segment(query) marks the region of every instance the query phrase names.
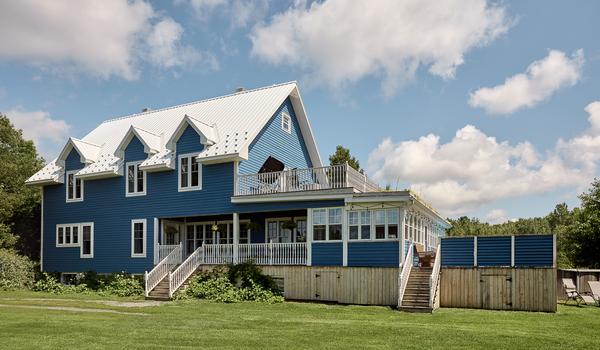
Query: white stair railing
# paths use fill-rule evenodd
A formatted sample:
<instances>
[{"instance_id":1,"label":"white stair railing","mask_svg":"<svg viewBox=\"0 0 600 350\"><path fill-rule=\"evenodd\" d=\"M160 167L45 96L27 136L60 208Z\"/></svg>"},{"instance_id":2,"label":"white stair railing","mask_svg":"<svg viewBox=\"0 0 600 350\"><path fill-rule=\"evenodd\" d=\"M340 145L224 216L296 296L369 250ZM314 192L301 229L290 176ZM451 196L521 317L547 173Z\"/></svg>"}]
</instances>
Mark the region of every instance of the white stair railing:
<instances>
[{"instance_id":1,"label":"white stair railing","mask_svg":"<svg viewBox=\"0 0 600 350\"><path fill-rule=\"evenodd\" d=\"M158 262L162 261L166 256L179 246L179 244L175 245L158 245Z\"/></svg>"},{"instance_id":2,"label":"white stair railing","mask_svg":"<svg viewBox=\"0 0 600 350\"><path fill-rule=\"evenodd\" d=\"M407 252L399 278L398 308L402 307L402 302L405 291L408 281L413 264L413 255L414 245L415 244L411 243Z\"/></svg>"},{"instance_id":3,"label":"white stair railing","mask_svg":"<svg viewBox=\"0 0 600 350\"><path fill-rule=\"evenodd\" d=\"M204 246L201 246L194 251L186 260L182 262L180 266L172 272L169 272L169 297L172 297L173 293L179 289L183 284L196 270L203 262L204 254Z\"/></svg>"},{"instance_id":4,"label":"white stair railing","mask_svg":"<svg viewBox=\"0 0 600 350\"><path fill-rule=\"evenodd\" d=\"M429 284L430 288L430 294L429 307L433 309L434 307L435 299L437 295L437 290L439 282L440 277L441 261L441 247L442 246L438 245L436 251L435 261L430 278Z\"/></svg>"},{"instance_id":5,"label":"white stair railing","mask_svg":"<svg viewBox=\"0 0 600 350\"><path fill-rule=\"evenodd\" d=\"M145 289L145 296L147 297L150 291L156 287L169 273L175 266L181 262L182 254L182 249L181 244L174 249L151 270L150 272L146 271L144 275Z\"/></svg>"}]
</instances>

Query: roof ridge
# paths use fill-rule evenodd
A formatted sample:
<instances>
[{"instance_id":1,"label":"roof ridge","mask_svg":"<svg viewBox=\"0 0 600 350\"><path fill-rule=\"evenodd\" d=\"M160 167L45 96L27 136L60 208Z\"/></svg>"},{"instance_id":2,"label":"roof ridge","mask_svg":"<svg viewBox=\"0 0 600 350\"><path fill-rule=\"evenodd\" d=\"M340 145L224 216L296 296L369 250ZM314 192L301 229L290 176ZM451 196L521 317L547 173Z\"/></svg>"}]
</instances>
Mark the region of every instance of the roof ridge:
<instances>
[{"instance_id":1,"label":"roof ridge","mask_svg":"<svg viewBox=\"0 0 600 350\"><path fill-rule=\"evenodd\" d=\"M87 144L93 146L100 148L102 148L102 145L99 145L92 143L91 142L80 139L74 137L70 137L70 139Z\"/></svg>"},{"instance_id":2,"label":"roof ridge","mask_svg":"<svg viewBox=\"0 0 600 350\"><path fill-rule=\"evenodd\" d=\"M205 125L209 127L214 127L215 125L216 124L210 125L186 113L185 116L187 116L189 118L194 120L195 121Z\"/></svg>"},{"instance_id":3,"label":"roof ridge","mask_svg":"<svg viewBox=\"0 0 600 350\"><path fill-rule=\"evenodd\" d=\"M140 127L133 125L131 125L131 129L132 128L144 131L145 132L155 136L160 137L161 135L155 133Z\"/></svg>"},{"instance_id":4,"label":"roof ridge","mask_svg":"<svg viewBox=\"0 0 600 350\"><path fill-rule=\"evenodd\" d=\"M168 110L178 108L195 104L207 102L224 98L235 96L258 91L282 86L292 84L297 84L297 81L293 80L295 81L290 81L261 87L228 94L195 101L181 104L173 106L156 109L124 116L111 118L103 121L101 124L103 124L115 121L122 120L139 116Z\"/></svg>"}]
</instances>

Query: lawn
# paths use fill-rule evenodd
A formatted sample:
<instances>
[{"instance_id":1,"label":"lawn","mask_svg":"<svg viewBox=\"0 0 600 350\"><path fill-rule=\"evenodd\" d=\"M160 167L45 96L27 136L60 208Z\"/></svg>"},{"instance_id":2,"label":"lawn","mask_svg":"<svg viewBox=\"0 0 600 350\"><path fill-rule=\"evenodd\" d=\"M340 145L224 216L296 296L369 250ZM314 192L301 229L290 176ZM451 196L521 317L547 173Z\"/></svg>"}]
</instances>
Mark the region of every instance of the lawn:
<instances>
[{"instance_id":1,"label":"lawn","mask_svg":"<svg viewBox=\"0 0 600 350\"><path fill-rule=\"evenodd\" d=\"M23 292L0 292L0 348L159 348L168 347L191 348L332 348L339 349L362 348L416 348L420 349L441 348L511 348L597 349L599 345L600 308L559 305L557 314L451 309L441 309L432 314L409 314L382 307L348 306L287 302L282 304L268 305L252 303L224 304L200 301L176 301L153 306L130 306L135 300L119 298L101 298L93 296L53 296L45 293ZM126 304L113 303L109 299Z\"/></svg>"}]
</instances>

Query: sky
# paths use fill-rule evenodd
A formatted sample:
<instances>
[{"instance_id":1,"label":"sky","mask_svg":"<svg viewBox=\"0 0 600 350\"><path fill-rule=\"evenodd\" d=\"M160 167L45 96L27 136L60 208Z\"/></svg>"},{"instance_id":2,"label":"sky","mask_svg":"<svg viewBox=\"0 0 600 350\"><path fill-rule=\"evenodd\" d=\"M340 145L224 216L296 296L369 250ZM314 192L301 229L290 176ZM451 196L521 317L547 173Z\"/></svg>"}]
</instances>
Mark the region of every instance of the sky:
<instances>
[{"instance_id":1,"label":"sky","mask_svg":"<svg viewBox=\"0 0 600 350\"><path fill-rule=\"evenodd\" d=\"M57 0L46 2L28 0L0 3L0 110L34 143L47 161L55 158L70 136L81 138L106 119L135 113L146 107L155 109L231 93L238 87L253 88L297 80L323 162L339 143L351 149L371 178L394 189L411 188L448 217L467 215L492 223L548 214L557 203L565 202L572 207L580 204L577 197L600 172L600 21L600 1L584 1L388 0L318 1L218 0L128 1Z\"/></svg>"}]
</instances>

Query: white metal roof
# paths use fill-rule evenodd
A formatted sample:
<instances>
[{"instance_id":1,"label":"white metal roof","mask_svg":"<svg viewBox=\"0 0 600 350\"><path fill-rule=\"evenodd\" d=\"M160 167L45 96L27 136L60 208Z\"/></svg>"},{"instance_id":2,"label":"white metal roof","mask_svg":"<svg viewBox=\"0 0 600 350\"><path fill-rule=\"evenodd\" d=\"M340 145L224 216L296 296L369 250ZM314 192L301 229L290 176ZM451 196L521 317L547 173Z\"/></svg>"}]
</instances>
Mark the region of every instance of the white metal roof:
<instances>
[{"instance_id":1,"label":"white metal roof","mask_svg":"<svg viewBox=\"0 0 600 350\"><path fill-rule=\"evenodd\" d=\"M58 158L27 180L28 184L57 183L56 167L64 170L64 160L73 146L80 153L82 160L88 165L77 174L84 177L102 176L109 173L118 175L122 155L118 147L126 147L127 140L133 133L140 138L150 156L142 165L148 169L159 168L173 168L173 143L169 143L182 126L186 122L199 132L205 147L198 157L199 161L227 160L234 156L238 159L246 159L249 145L277 110L286 98L290 97L313 165L320 166L321 162L309 123L295 81L271 86L255 89L167 108L140 113L105 121L80 140L74 138L70 139Z\"/></svg>"}]
</instances>

